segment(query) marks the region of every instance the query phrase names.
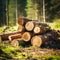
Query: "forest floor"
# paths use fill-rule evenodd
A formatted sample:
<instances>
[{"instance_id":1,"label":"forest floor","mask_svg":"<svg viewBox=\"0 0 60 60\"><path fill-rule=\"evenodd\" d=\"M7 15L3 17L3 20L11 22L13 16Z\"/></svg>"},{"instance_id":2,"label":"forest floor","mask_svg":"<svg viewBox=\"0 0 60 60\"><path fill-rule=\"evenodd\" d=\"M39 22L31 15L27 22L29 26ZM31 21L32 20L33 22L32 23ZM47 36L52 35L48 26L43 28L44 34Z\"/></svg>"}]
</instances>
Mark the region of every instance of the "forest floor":
<instances>
[{"instance_id":1,"label":"forest floor","mask_svg":"<svg viewBox=\"0 0 60 60\"><path fill-rule=\"evenodd\" d=\"M0 60L60 60L60 49L47 48L35 47L32 46L28 47L21 47L23 46L14 47L8 44L0 44Z\"/></svg>"}]
</instances>

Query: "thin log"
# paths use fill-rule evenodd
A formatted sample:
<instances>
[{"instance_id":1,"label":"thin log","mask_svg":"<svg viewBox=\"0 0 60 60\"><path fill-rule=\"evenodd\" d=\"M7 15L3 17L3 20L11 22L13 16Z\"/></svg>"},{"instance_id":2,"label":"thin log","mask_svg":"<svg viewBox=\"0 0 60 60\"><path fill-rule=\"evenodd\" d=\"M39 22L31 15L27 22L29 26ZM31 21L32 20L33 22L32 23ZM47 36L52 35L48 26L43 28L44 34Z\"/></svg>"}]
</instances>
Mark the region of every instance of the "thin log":
<instances>
[{"instance_id":1,"label":"thin log","mask_svg":"<svg viewBox=\"0 0 60 60\"><path fill-rule=\"evenodd\" d=\"M42 34L40 33L44 32L42 28L38 26L35 26L34 31L33 29L34 34Z\"/></svg>"},{"instance_id":2,"label":"thin log","mask_svg":"<svg viewBox=\"0 0 60 60\"><path fill-rule=\"evenodd\" d=\"M28 40L29 42L31 38L31 34L28 32L24 32L22 35L22 39L27 42Z\"/></svg>"},{"instance_id":3,"label":"thin log","mask_svg":"<svg viewBox=\"0 0 60 60\"><path fill-rule=\"evenodd\" d=\"M10 37L8 37L11 42L12 40L21 38L21 33L18 34L10 35L8 36Z\"/></svg>"},{"instance_id":4,"label":"thin log","mask_svg":"<svg viewBox=\"0 0 60 60\"><path fill-rule=\"evenodd\" d=\"M26 18L23 18L19 17L18 20L18 24L21 25L25 25L27 23L25 22L31 21L33 21Z\"/></svg>"},{"instance_id":5,"label":"thin log","mask_svg":"<svg viewBox=\"0 0 60 60\"><path fill-rule=\"evenodd\" d=\"M46 33L44 32L50 31L50 27L49 26L37 25L39 24L35 25L33 32L36 34L37 34Z\"/></svg>"},{"instance_id":6,"label":"thin log","mask_svg":"<svg viewBox=\"0 0 60 60\"><path fill-rule=\"evenodd\" d=\"M10 35L19 34L20 32L19 31L15 31L15 32L8 33L0 34L2 40L8 40L8 38Z\"/></svg>"}]
</instances>

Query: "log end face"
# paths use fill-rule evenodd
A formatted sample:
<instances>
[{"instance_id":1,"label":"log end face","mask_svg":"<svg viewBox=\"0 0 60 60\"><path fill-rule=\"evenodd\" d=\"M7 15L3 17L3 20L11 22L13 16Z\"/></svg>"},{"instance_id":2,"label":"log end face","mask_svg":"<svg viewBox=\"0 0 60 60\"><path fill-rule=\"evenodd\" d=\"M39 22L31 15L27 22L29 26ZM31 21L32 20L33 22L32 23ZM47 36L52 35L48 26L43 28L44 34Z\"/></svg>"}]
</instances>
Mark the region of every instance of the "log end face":
<instances>
[{"instance_id":1,"label":"log end face","mask_svg":"<svg viewBox=\"0 0 60 60\"><path fill-rule=\"evenodd\" d=\"M23 18L18 17L20 18L18 18L18 23L19 25L23 25L24 23L24 22Z\"/></svg>"},{"instance_id":2,"label":"log end face","mask_svg":"<svg viewBox=\"0 0 60 60\"><path fill-rule=\"evenodd\" d=\"M36 34L40 33L40 28L39 27L35 27L34 30L35 35Z\"/></svg>"},{"instance_id":3,"label":"log end face","mask_svg":"<svg viewBox=\"0 0 60 60\"><path fill-rule=\"evenodd\" d=\"M42 41L40 37L38 36L34 36L31 40L31 42L32 46L36 46L39 47L42 45Z\"/></svg>"},{"instance_id":4,"label":"log end face","mask_svg":"<svg viewBox=\"0 0 60 60\"><path fill-rule=\"evenodd\" d=\"M25 32L24 34L23 32L22 39L25 41L29 41L31 37L30 33L29 32Z\"/></svg>"},{"instance_id":5,"label":"log end face","mask_svg":"<svg viewBox=\"0 0 60 60\"><path fill-rule=\"evenodd\" d=\"M25 26L26 30L31 31L33 30L34 26L34 25L32 21L28 21L30 22L27 22Z\"/></svg>"}]
</instances>

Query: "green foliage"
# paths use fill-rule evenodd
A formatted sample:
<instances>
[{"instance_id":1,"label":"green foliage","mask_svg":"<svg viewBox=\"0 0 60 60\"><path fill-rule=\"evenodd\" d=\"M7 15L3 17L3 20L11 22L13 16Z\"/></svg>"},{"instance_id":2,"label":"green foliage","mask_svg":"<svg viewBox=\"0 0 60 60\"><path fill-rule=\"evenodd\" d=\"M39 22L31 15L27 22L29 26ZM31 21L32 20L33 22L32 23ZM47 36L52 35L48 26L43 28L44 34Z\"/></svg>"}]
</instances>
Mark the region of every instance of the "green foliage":
<instances>
[{"instance_id":1,"label":"green foliage","mask_svg":"<svg viewBox=\"0 0 60 60\"><path fill-rule=\"evenodd\" d=\"M60 19L55 19L53 23L50 24L51 28L54 29L59 29L60 31Z\"/></svg>"}]
</instances>

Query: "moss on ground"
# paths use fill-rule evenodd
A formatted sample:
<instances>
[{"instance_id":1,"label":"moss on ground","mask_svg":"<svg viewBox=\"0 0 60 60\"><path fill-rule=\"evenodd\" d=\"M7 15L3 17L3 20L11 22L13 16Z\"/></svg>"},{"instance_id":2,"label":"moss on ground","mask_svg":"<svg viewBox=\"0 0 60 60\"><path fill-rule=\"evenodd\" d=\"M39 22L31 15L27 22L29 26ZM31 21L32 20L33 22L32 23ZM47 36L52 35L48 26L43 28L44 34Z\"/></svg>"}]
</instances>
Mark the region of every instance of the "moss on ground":
<instances>
[{"instance_id":1,"label":"moss on ground","mask_svg":"<svg viewBox=\"0 0 60 60\"><path fill-rule=\"evenodd\" d=\"M0 57L3 57L0 59L7 59L5 60L11 59L24 60L60 60L60 53L56 52L53 52L51 51L45 54L44 54L41 50L41 53L43 53L43 55L39 53L36 49L36 48L30 47L29 48L17 47L13 47L10 45L8 45L4 44L6 45L0 44ZM37 48L37 49L41 49L39 48ZM43 49L42 49L43 51L45 50ZM33 51L36 50L35 52ZM31 52L30 50L31 48ZM26 49L26 50L25 51L25 49ZM29 49L29 50L28 51L28 49ZM33 50L32 51L32 49L33 49Z\"/></svg>"}]
</instances>

